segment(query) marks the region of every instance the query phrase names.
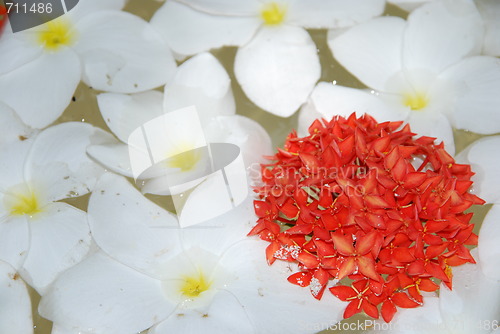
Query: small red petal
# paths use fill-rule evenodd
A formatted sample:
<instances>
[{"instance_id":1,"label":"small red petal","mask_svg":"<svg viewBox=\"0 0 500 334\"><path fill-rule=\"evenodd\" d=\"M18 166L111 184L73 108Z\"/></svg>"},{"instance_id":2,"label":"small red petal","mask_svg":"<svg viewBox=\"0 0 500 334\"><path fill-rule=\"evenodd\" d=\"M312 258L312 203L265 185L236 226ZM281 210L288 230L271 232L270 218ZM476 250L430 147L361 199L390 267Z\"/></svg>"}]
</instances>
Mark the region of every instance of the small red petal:
<instances>
[{"instance_id":1,"label":"small red petal","mask_svg":"<svg viewBox=\"0 0 500 334\"><path fill-rule=\"evenodd\" d=\"M396 293L391 297L394 304L400 307L405 308L413 308L418 306L421 304L419 304L411 299L410 299L406 293L400 292L401 293Z\"/></svg>"},{"instance_id":2,"label":"small red petal","mask_svg":"<svg viewBox=\"0 0 500 334\"><path fill-rule=\"evenodd\" d=\"M293 284L300 285L298 286L304 287L309 286L312 276L313 275L309 272L298 272L294 274L293 274L288 277L288 281Z\"/></svg>"},{"instance_id":3,"label":"small red petal","mask_svg":"<svg viewBox=\"0 0 500 334\"><path fill-rule=\"evenodd\" d=\"M387 300L382 304L381 311L382 317L386 323L390 322L393 318L397 310L393 303L391 301Z\"/></svg>"},{"instance_id":4,"label":"small red petal","mask_svg":"<svg viewBox=\"0 0 500 334\"><path fill-rule=\"evenodd\" d=\"M354 298L357 294L355 290L352 287L348 286L341 285L337 285L329 288L330 292L335 296L340 299L340 300L345 301L349 298Z\"/></svg>"},{"instance_id":5,"label":"small red petal","mask_svg":"<svg viewBox=\"0 0 500 334\"><path fill-rule=\"evenodd\" d=\"M377 308L377 307L365 300L363 300L362 304L362 308L365 313L369 316L373 318L378 319L379 317L379 312Z\"/></svg>"}]
</instances>

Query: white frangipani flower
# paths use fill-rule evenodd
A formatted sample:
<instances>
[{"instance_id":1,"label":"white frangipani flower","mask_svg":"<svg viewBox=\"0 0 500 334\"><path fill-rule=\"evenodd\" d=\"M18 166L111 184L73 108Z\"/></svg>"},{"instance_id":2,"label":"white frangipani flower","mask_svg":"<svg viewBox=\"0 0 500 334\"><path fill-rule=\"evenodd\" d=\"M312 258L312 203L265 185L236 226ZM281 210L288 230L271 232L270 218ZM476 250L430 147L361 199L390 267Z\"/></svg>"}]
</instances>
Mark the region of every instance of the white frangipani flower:
<instances>
[{"instance_id":1,"label":"white frangipani flower","mask_svg":"<svg viewBox=\"0 0 500 334\"><path fill-rule=\"evenodd\" d=\"M484 275L480 264L472 264L469 263L453 268L453 291L442 284L439 297L427 297L422 307L399 310L390 324L384 324L378 321L374 326L374 330L368 333L377 334L387 333L394 334L463 334L499 333L498 324L500 317L500 278L492 279ZM477 259L477 251L473 249L472 254ZM498 263L490 263L489 266L498 266Z\"/></svg>"},{"instance_id":2,"label":"white frangipani flower","mask_svg":"<svg viewBox=\"0 0 500 334\"><path fill-rule=\"evenodd\" d=\"M35 128L42 128L50 124L58 118L70 102L77 85L82 80L88 85L99 90L124 93L140 92L164 85L174 72L176 65L169 49L159 34L146 22L134 15L120 11L124 4L124 0L105 1L97 0L82 0L68 13L43 25L13 34L9 26L0 39L0 99L14 109L24 123Z\"/></svg>"},{"instance_id":3,"label":"white frangipani flower","mask_svg":"<svg viewBox=\"0 0 500 334\"><path fill-rule=\"evenodd\" d=\"M30 296L29 295L25 284L15 269L8 264L0 260L0 333L33 334L33 326Z\"/></svg>"},{"instance_id":4,"label":"white frangipani flower","mask_svg":"<svg viewBox=\"0 0 500 334\"><path fill-rule=\"evenodd\" d=\"M246 166L261 161L262 156L271 153L269 136L259 124L245 117L235 114L235 106L229 77L220 63L210 53L202 53L188 60L180 66L176 75L170 84L165 87L165 94L153 91L130 95L107 93L98 96L98 101L101 112L108 126L120 141L116 140L100 145L91 146L88 150L89 154L108 168L125 176L133 177L127 142L132 132L147 122L165 114L186 107L193 106L197 109L200 120L199 124L165 124L165 134L170 139L161 141L157 149L165 152L165 160L168 153L188 151L197 147L197 141L202 135L198 132L204 132L207 142L232 143L240 148ZM196 156L179 157L178 165L170 166L173 173L177 173L176 178L189 178L198 171L197 166L202 160ZM146 184L142 191L155 193L154 184Z\"/></svg>"},{"instance_id":5,"label":"white frangipani flower","mask_svg":"<svg viewBox=\"0 0 500 334\"><path fill-rule=\"evenodd\" d=\"M498 259L500 255L500 244L498 241L498 236L500 232L500 195L498 190L500 187L500 177L498 173L498 166L500 162L498 153L500 145L500 136L487 137L482 138L474 142L458 155L457 160L460 162L471 164L473 170L476 174L472 176L474 192L488 203L494 204L488 212L482 223L478 241L478 248L479 256L484 274L490 278L500 280L500 267L498 264Z\"/></svg>"},{"instance_id":6,"label":"white frangipani flower","mask_svg":"<svg viewBox=\"0 0 500 334\"><path fill-rule=\"evenodd\" d=\"M319 301L309 298L308 291L282 280L289 272L286 263L276 263L270 268L261 255L267 245L259 240L246 237L255 219L251 198L231 212L193 228L179 229L172 214L148 201L123 178L112 174L107 174L102 177L89 202L89 221L91 230L98 246L102 249L74 267L64 272L41 299L40 314L55 322L59 328L85 332L113 334L135 333L150 328L149 333L159 334L176 332L189 333L275 333L283 331L289 333L305 333L313 331L304 328L304 324L334 324L341 318L341 303L330 295ZM204 204L199 202L199 210L204 210Z\"/></svg>"},{"instance_id":7,"label":"white frangipani flower","mask_svg":"<svg viewBox=\"0 0 500 334\"><path fill-rule=\"evenodd\" d=\"M293 114L307 98L320 76L321 70L315 44L304 28L336 28L349 26L369 19L382 13L385 3L379 0L325 0L245 0L241 1L223 0L216 1L200 0L167 1L155 14L151 22L165 37L173 51L180 55L190 55L224 46L239 46L234 63L234 71L237 79L246 95L260 108L282 117L287 117Z\"/></svg>"},{"instance_id":8,"label":"white frangipani flower","mask_svg":"<svg viewBox=\"0 0 500 334\"><path fill-rule=\"evenodd\" d=\"M500 115L497 111L500 100L500 62L497 58L482 56L472 56L479 54L483 33L481 17L472 3L460 1L451 3L435 2L420 7L409 15L408 21L395 17L377 18L354 27L337 36L330 32L329 44L336 59L372 90L372 97L369 92L323 84L318 85L305 109L312 109L327 118L336 113L359 111L359 98L374 105L360 106L364 110L369 110L378 121L391 120L407 120L416 134L436 137L444 141L449 151L454 152L452 126L484 134L500 132Z\"/></svg>"},{"instance_id":9,"label":"white frangipani flower","mask_svg":"<svg viewBox=\"0 0 500 334\"><path fill-rule=\"evenodd\" d=\"M102 170L85 155L86 146L106 135L103 131L86 124L78 123L65 123L45 130L35 137L22 141L15 142L0 148L0 259L8 263L18 270L23 279L41 293L55 279L58 274L82 259L89 249L90 239L86 213L60 200L85 194L91 190Z\"/></svg>"}]
</instances>

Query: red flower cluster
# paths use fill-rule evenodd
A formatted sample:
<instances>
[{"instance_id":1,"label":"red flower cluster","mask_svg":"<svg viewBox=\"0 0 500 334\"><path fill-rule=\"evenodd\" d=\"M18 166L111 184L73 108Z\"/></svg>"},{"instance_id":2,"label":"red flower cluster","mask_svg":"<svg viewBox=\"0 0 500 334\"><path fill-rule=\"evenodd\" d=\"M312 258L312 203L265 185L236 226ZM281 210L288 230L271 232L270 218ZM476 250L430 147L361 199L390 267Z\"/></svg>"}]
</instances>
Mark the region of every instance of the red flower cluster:
<instances>
[{"instance_id":1,"label":"red flower cluster","mask_svg":"<svg viewBox=\"0 0 500 334\"><path fill-rule=\"evenodd\" d=\"M353 114L347 119L337 116L329 122L317 120L309 127L309 136L299 139L294 131L287 138L284 149L278 149L278 153L269 158L273 162L261 166L263 184L254 189L260 198L253 203L259 221L248 235L257 235L270 243L266 251L268 264L272 264L276 259L298 263L300 270L287 278L290 282L310 289L313 296L320 300L330 279L338 284L329 288L331 293L344 301L350 301L343 315L347 318L361 311L374 318L379 318L379 311L386 323L392 319L397 307L412 308L423 304L422 291L436 291L438 279L451 288L452 278L450 267L475 261L465 245L477 245L477 237L472 231L474 225L469 223L473 213L464 213L471 205L485 202L468 191L472 183L470 166L457 164L445 150L442 143L436 146L432 137L415 138L408 125L397 122L378 123L368 114L358 118Z\"/></svg>"}]
</instances>

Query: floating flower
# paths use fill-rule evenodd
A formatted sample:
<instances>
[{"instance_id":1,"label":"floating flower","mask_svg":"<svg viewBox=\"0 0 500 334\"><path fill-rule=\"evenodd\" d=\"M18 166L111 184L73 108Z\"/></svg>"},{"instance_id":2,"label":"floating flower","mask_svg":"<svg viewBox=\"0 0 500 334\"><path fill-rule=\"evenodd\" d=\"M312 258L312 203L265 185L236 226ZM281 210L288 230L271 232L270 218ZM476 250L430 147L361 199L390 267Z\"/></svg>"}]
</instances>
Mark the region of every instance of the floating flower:
<instances>
[{"instance_id":1,"label":"floating flower","mask_svg":"<svg viewBox=\"0 0 500 334\"><path fill-rule=\"evenodd\" d=\"M457 159L472 165L477 174L473 176L474 184L474 192L486 200L486 202L494 205L488 212L483 221L479 235L478 251L482 269L484 273L488 278L500 280L500 266L491 264L497 264L500 253L500 245L498 242L497 237L500 230L500 197L498 191L500 184L500 178L497 170L494 165L498 163L498 148L500 144L500 136L493 136L480 139L474 142L458 155Z\"/></svg>"},{"instance_id":2,"label":"floating flower","mask_svg":"<svg viewBox=\"0 0 500 334\"><path fill-rule=\"evenodd\" d=\"M287 0L269 1L250 0L244 1L223 1L183 0L166 2L155 14L151 22L165 37L173 51L181 55L191 55L211 49L230 45L239 46L234 63L234 71L237 79L246 95L259 107L276 115L284 117L290 116L304 103L320 76L321 70L315 44L304 28L336 28L350 26L381 14L384 8L384 1L348 1L344 0L324 1L291 1Z\"/></svg>"},{"instance_id":3,"label":"floating flower","mask_svg":"<svg viewBox=\"0 0 500 334\"><path fill-rule=\"evenodd\" d=\"M258 222L249 234L256 235L270 243L266 250L267 262L272 265L276 259L299 264L300 270L287 278L290 282L310 289L312 295L319 300L332 280L336 282L348 277L353 283L343 283L330 287L329 291L343 301L349 302L344 313L344 319L362 311L377 319L380 313L386 322L390 322L399 307L413 308L424 304L422 291L432 292L439 289L434 280L440 280L451 289L452 283L451 267L475 262L465 245L477 245L477 237L472 231L474 225L469 223L473 213L463 213L474 204L484 204L482 200L468 191L472 183L470 166L458 164L445 150L443 144L436 145L432 137L416 137L403 122L390 122L378 123L368 115L357 118L354 113L346 119L338 115L328 122L317 120L309 127L309 136L299 138L294 131L288 137L283 148L270 158L271 162L262 166L262 185L255 188L259 198L254 204Z\"/></svg>"},{"instance_id":4,"label":"floating flower","mask_svg":"<svg viewBox=\"0 0 500 334\"><path fill-rule=\"evenodd\" d=\"M0 309L0 332L4 333L33 334L33 324L31 312L31 301L25 284L17 272L8 264L0 260L0 297L2 307Z\"/></svg>"},{"instance_id":5,"label":"floating flower","mask_svg":"<svg viewBox=\"0 0 500 334\"><path fill-rule=\"evenodd\" d=\"M335 58L366 85L372 89L372 93L332 85L320 84L312 94L306 113L317 111L324 118L332 118L332 112L344 112L345 117L362 105L362 111L373 109L373 114L379 121L390 120L406 120L417 133L438 138L444 141L448 152L454 151L452 127L468 130L483 134L492 134L500 131L500 117L496 107L500 102L500 97L496 92L500 90L500 61L493 57L479 56L483 38L482 20L476 8L472 3L459 1L452 4L440 0L420 7L409 15L407 21L394 17L377 18L356 26L341 34L330 32L329 45ZM363 94L362 101L369 103L374 100L380 100L372 106L356 101ZM306 120L301 125L304 130L309 124ZM302 116L310 120L319 116Z\"/></svg>"},{"instance_id":6,"label":"floating flower","mask_svg":"<svg viewBox=\"0 0 500 334\"><path fill-rule=\"evenodd\" d=\"M82 259L89 249L90 239L86 213L60 200L87 194L103 170L85 156L85 149L91 141L101 139L106 133L89 125L78 123L66 123L45 130L36 137L2 146L0 150L0 211L0 259L8 263L18 270L22 278L40 293L55 279L58 274Z\"/></svg>"},{"instance_id":7,"label":"floating flower","mask_svg":"<svg viewBox=\"0 0 500 334\"><path fill-rule=\"evenodd\" d=\"M146 199L123 178L108 173L101 178L89 201L89 224L96 243L101 249L79 264L63 273L42 298L39 312L58 326L75 332L88 331L99 333L136 333L149 328L148 333L195 332L214 333L238 332L243 333L275 333L281 331L293 333L314 332L318 329L304 329L304 324L333 324L340 319L340 302L330 296L319 302L307 296L307 292L280 279L289 272L288 264L284 263L278 268L268 268L259 253L265 249L265 242L246 238L246 233L254 218L250 200L234 210L197 228L179 229L174 216ZM203 210L202 202L199 209Z\"/></svg>"},{"instance_id":8,"label":"floating flower","mask_svg":"<svg viewBox=\"0 0 500 334\"><path fill-rule=\"evenodd\" d=\"M165 134L169 140L162 140L157 149L165 152L165 159L169 156L168 153L196 149L197 139L204 134L207 142L231 143L239 146L246 166L259 161L261 152L270 152L270 139L264 129L257 123L245 117L235 114L235 106L229 77L220 63L210 53L202 53L188 60L181 65L171 83L165 87L164 94L154 91L130 95L111 93L102 94L97 97L101 112L108 126L120 141L115 140L88 148L89 154L108 168L125 176L133 177L128 147L128 143L131 133L147 122L167 113L191 106L196 108L200 119L198 124L187 122L180 122L165 125ZM193 156L188 159L184 156L177 165L169 166L172 174L178 179L188 178L198 171L197 164L203 160ZM145 192L164 194L165 188L162 183L151 180L141 189Z\"/></svg>"},{"instance_id":9,"label":"floating flower","mask_svg":"<svg viewBox=\"0 0 500 334\"><path fill-rule=\"evenodd\" d=\"M124 5L124 1L107 1L87 0L80 2L69 12L63 16L40 26L15 33L8 27L0 40L0 99L16 111L24 123L35 128L42 128L50 124L58 118L70 102L77 85L82 79L87 85L99 90L124 93L130 93L148 90L164 84L173 74L176 65L168 47L163 40L148 23L133 15L119 10Z\"/></svg>"}]
</instances>

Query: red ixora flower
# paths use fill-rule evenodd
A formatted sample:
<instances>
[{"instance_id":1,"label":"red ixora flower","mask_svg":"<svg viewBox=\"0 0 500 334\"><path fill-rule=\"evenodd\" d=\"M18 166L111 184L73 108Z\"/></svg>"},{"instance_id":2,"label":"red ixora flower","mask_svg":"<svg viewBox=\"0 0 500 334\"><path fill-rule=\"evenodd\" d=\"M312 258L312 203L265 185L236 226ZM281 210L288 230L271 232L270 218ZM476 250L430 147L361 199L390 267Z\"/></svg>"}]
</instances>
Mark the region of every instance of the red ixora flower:
<instances>
[{"instance_id":1,"label":"red ixora flower","mask_svg":"<svg viewBox=\"0 0 500 334\"><path fill-rule=\"evenodd\" d=\"M365 115L358 118L353 113L348 119L338 116L329 121L316 119L309 129L309 136L299 139L294 131L288 137L283 148L270 158L271 163L261 165L262 184L254 188L259 198L253 203L259 221L249 233L269 242L266 253L268 263L272 264L276 259L298 263L300 271L288 276L288 282L309 288L315 298L320 299L329 283L329 292L348 303L344 313L344 319L362 311L377 319L380 313L386 322L391 321L398 307L413 308L423 304L421 291L436 292L440 280L451 289L452 279L450 267L475 262L466 245L477 245L477 236L472 232L471 213L463 213L474 204L484 204L484 201L469 192L472 173L469 165L457 164L445 150L443 143L435 145L434 138L426 137L417 138L403 122L391 122L377 123L371 116Z\"/></svg>"}]
</instances>

